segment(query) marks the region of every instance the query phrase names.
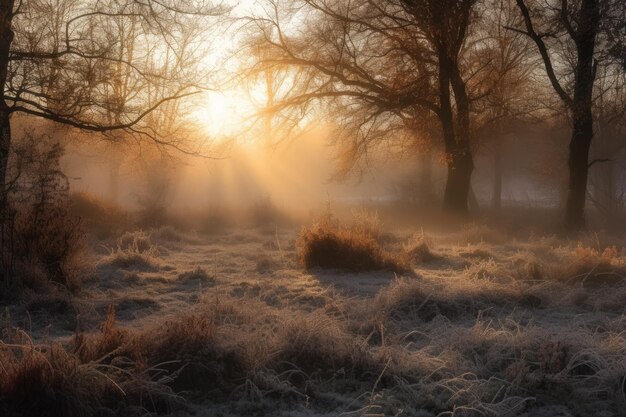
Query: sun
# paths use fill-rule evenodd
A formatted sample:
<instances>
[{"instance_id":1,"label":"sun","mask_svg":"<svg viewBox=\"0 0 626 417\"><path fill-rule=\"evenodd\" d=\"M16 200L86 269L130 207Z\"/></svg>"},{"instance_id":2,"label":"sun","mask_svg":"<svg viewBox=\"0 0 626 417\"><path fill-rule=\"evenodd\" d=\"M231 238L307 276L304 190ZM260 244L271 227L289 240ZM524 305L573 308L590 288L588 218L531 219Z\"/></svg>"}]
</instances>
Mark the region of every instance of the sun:
<instances>
[{"instance_id":1,"label":"sun","mask_svg":"<svg viewBox=\"0 0 626 417\"><path fill-rule=\"evenodd\" d=\"M205 94L194 115L199 121L210 135L214 137L219 137L228 136L234 134L241 124L243 120L242 109L242 100L233 92L211 92Z\"/></svg>"},{"instance_id":2,"label":"sun","mask_svg":"<svg viewBox=\"0 0 626 417\"><path fill-rule=\"evenodd\" d=\"M203 128L213 139L232 137L244 132L247 125L252 122L257 110L249 95L242 89L231 89L223 91L214 91L205 93L197 103L196 108L192 115L203 127Z\"/></svg>"}]
</instances>

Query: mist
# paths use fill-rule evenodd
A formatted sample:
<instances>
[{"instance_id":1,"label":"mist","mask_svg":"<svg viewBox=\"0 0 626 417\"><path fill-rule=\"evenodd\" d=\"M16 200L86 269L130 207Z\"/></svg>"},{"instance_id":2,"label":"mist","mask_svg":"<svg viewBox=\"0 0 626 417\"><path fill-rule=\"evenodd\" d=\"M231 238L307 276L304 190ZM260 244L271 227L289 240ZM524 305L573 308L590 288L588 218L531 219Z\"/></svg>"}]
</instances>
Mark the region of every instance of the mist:
<instances>
[{"instance_id":1,"label":"mist","mask_svg":"<svg viewBox=\"0 0 626 417\"><path fill-rule=\"evenodd\" d=\"M27 0L0 2L0 306L0 417L394 416L421 417L619 417L626 408L626 5L622 0L263 0L250 2L179 0Z\"/></svg>"}]
</instances>

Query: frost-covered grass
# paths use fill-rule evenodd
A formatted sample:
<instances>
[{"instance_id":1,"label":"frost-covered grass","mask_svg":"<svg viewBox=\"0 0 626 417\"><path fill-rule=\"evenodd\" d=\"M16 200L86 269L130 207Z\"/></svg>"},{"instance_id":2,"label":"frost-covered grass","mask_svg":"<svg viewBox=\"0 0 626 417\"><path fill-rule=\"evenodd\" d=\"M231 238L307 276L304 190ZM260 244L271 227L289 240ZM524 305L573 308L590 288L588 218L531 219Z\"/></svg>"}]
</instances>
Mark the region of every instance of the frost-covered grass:
<instances>
[{"instance_id":1,"label":"frost-covered grass","mask_svg":"<svg viewBox=\"0 0 626 417\"><path fill-rule=\"evenodd\" d=\"M569 240L548 236L514 240L485 226L471 226L457 233L439 234L420 231L366 232L388 254L409 258L413 271L397 274L388 271L350 272L317 268L306 272L299 260L296 245L297 229L239 229L219 235L188 237L175 230L132 232L121 237L112 249L100 256L96 277L62 309L42 307L56 304L39 296L9 309L0 344L0 415L143 415L147 413L210 416L564 416L618 416L626 407L626 286L623 244L617 239L592 236Z\"/></svg>"}]
</instances>

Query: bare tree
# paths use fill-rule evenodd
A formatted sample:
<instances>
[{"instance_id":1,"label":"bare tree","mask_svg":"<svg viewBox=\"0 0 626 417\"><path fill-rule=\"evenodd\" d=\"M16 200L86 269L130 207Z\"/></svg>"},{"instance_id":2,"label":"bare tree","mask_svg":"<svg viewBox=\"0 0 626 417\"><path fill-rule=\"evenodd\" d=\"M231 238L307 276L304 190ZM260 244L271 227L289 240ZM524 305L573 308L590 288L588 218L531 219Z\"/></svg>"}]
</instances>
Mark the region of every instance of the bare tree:
<instances>
[{"instance_id":1,"label":"bare tree","mask_svg":"<svg viewBox=\"0 0 626 417\"><path fill-rule=\"evenodd\" d=\"M514 4L508 1L496 0L488 0L479 4L479 11L482 17L476 29L482 41L481 53L476 56L478 66L485 69L478 75L483 78L479 83L488 86L484 99L479 101L474 108L476 115L473 121L474 136L481 149L490 150L493 160L492 208L501 208L504 164L503 155L506 139L513 134L515 126L522 122L536 121L541 105L536 101L538 90L544 86L533 82L531 76L536 63L528 41L523 35L506 29L507 26L514 26L522 22Z\"/></svg>"},{"instance_id":2,"label":"bare tree","mask_svg":"<svg viewBox=\"0 0 626 417\"><path fill-rule=\"evenodd\" d=\"M206 19L222 14L225 10L205 2L191 1L115 0L111 1L51 0L9 0L0 3L0 83L3 87L0 99L0 193L5 201L4 187L11 139L11 116L19 112L90 132L124 131L150 139L156 143L177 146L148 122L148 115L165 105L194 94L202 89L193 73L193 67L186 62L175 71L163 71L171 58L179 55L191 19ZM55 10L55 19L50 20L50 10ZM161 88L150 90L157 83Z\"/></svg>"},{"instance_id":3,"label":"bare tree","mask_svg":"<svg viewBox=\"0 0 626 417\"><path fill-rule=\"evenodd\" d=\"M461 214L466 213L468 209L467 203L471 184L471 176L474 166L470 142L470 99L466 81L463 77L463 64L461 60L461 53L468 36L473 10L476 0L402 0L403 5L418 27L431 48L437 63L437 84L438 100L433 107L440 120L448 167L448 178L444 194L444 207Z\"/></svg>"},{"instance_id":4,"label":"bare tree","mask_svg":"<svg viewBox=\"0 0 626 417\"><path fill-rule=\"evenodd\" d=\"M594 105L595 136L590 151L590 160L595 161L603 161L603 163L594 164L589 174L589 185L588 196L595 207L602 215L607 224L611 224L617 217L624 205L624 198L626 194L626 184L621 176L626 166L626 108L626 73L616 74L613 68L600 67L597 77Z\"/></svg>"},{"instance_id":5,"label":"bare tree","mask_svg":"<svg viewBox=\"0 0 626 417\"><path fill-rule=\"evenodd\" d=\"M549 82L569 112L572 120L572 132L569 148L568 166L569 170L569 179L565 218L566 227L571 230L578 230L585 227L585 220L584 216L589 168L602 160L589 161L589 152L594 134L594 86L597 76L599 63L607 64L609 57L620 54L620 37L610 36L623 29L623 2L608 0L551 0L541 1L515 0L524 22L523 29L510 28L526 35L534 42L543 62ZM617 26L611 25L604 27L610 21L615 21Z\"/></svg>"},{"instance_id":6,"label":"bare tree","mask_svg":"<svg viewBox=\"0 0 626 417\"><path fill-rule=\"evenodd\" d=\"M417 112L430 112L439 119L448 167L448 176L444 198L444 208L464 215L468 210L467 202L473 165L470 143L471 104L485 95L483 86L476 85L476 73L481 71L469 57L478 50L478 42L470 42L470 27L474 14L475 0L417 1L398 1L381 2L366 0L336 3L320 0L267 0L264 14L250 17L248 21L254 31L248 46L252 50L266 49L264 57L256 62L253 68L259 70L270 67L291 73L300 80L298 87L275 99L271 111L279 114L296 109L302 117L322 108L324 117L339 126L337 138L347 139L346 160L356 161L367 156L373 147L387 148L411 122Z\"/></svg>"}]
</instances>

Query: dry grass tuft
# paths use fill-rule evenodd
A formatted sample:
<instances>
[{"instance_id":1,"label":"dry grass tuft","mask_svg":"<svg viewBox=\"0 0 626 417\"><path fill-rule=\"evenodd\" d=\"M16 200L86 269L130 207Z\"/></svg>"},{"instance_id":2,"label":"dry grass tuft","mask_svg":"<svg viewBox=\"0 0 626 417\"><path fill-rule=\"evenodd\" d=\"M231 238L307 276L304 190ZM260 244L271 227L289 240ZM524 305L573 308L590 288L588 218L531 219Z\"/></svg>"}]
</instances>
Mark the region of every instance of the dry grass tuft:
<instances>
[{"instance_id":1,"label":"dry grass tuft","mask_svg":"<svg viewBox=\"0 0 626 417\"><path fill-rule=\"evenodd\" d=\"M143 231L136 231L132 232L126 232L119 237L117 241L118 249L123 251L134 252L148 252L152 250L154 246L151 240L151 236L147 233Z\"/></svg>"},{"instance_id":2,"label":"dry grass tuft","mask_svg":"<svg viewBox=\"0 0 626 417\"><path fill-rule=\"evenodd\" d=\"M204 269L198 266L194 270L188 271L182 272L184 273L179 274L178 279L185 282L193 281L197 281L203 283L208 283L212 284L215 283L215 278L207 273Z\"/></svg>"},{"instance_id":3,"label":"dry grass tuft","mask_svg":"<svg viewBox=\"0 0 626 417\"><path fill-rule=\"evenodd\" d=\"M382 367L374 363L366 349L366 342L348 333L341 323L325 315L317 313L312 315L298 316L288 321L281 327L282 333L278 335L279 345L278 349L279 353L275 361L285 362L295 364L300 369L308 373L313 372L352 372L358 374L368 371L375 372Z\"/></svg>"},{"instance_id":4,"label":"dry grass tuft","mask_svg":"<svg viewBox=\"0 0 626 417\"><path fill-rule=\"evenodd\" d=\"M160 270L162 263L159 257L159 250L152 246L149 250L143 251L133 248L125 250L118 248L109 252L111 253L103 258L102 263L114 266L118 268L129 270L152 271Z\"/></svg>"},{"instance_id":5,"label":"dry grass tuft","mask_svg":"<svg viewBox=\"0 0 626 417\"><path fill-rule=\"evenodd\" d=\"M344 270L355 272L382 270L390 270L396 272L406 272L409 268L405 257L392 254L386 251L376 239L375 234L366 227L347 227L329 217L320 220L310 227L304 227L301 231L296 243L298 255L302 264L306 269L318 268L324 268Z\"/></svg>"},{"instance_id":6,"label":"dry grass tuft","mask_svg":"<svg viewBox=\"0 0 626 417\"><path fill-rule=\"evenodd\" d=\"M626 261L614 245L600 249L585 246L580 243L573 251L571 255L572 261L561 274L564 277L575 282L582 282L583 285L592 287L597 286L615 285L620 282L626 282Z\"/></svg>"},{"instance_id":7,"label":"dry grass tuft","mask_svg":"<svg viewBox=\"0 0 626 417\"><path fill-rule=\"evenodd\" d=\"M441 259L441 256L436 254L431 251L432 242L428 240L426 236L422 233L423 234L417 234L413 236L405 247L405 251L412 262L419 263L429 262Z\"/></svg>"},{"instance_id":8,"label":"dry grass tuft","mask_svg":"<svg viewBox=\"0 0 626 417\"><path fill-rule=\"evenodd\" d=\"M158 247L151 242L150 235L142 231L137 231L133 232L126 232L117 240L117 248L111 250L109 254L103 257L100 263L113 266L121 269L147 271L154 271L160 269L162 262L160 258L160 251Z\"/></svg>"},{"instance_id":9,"label":"dry grass tuft","mask_svg":"<svg viewBox=\"0 0 626 417\"><path fill-rule=\"evenodd\" d=\"M125 396L120 385L106 375L97 364L86 364L57 344L46 346L39 346L31 344L17 345L0 345L0 362L3 375L0 379L0 409L2 415L27 416L69 416L74 417L90 415L96 415L106 408L114 409L125 402Z\"/></svg>"}]
</instances>

